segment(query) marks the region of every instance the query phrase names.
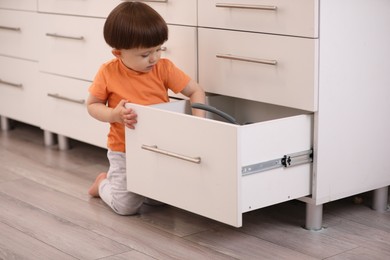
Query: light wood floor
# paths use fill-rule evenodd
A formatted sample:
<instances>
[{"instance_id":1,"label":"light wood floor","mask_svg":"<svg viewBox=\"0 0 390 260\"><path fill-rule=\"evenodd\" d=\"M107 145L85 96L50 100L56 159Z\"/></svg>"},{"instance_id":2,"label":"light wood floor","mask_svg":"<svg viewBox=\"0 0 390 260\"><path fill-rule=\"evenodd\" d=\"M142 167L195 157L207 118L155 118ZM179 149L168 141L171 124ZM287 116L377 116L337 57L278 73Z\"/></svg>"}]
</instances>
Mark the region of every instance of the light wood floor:
<instances>
[{"instance_id":1,"label":"light wood floor","mask_svg":"<svg viewBox=\"0 0 390 260\"><path fill-rule=\"evenodd\" d=\"M324 205L324 229L316 232L303 229L305 206L302 202L292 201L258 210L245 214L243 227L237 229L170 206L157 207L145 206L139 216L117 216L98 199L90 198L86 191L98 173L107 169L107 163L105 150L73 141L73 149L66 151L59 151L57 147L43 147L43 133L40 129L18 123L12 131L0 132L0 259L181 259L369 259L390 259L390 212L379 213L369 208L371 192L360 195L365 201L361 204L354 204L352 197Z\"/></svg>"}]
</instances>

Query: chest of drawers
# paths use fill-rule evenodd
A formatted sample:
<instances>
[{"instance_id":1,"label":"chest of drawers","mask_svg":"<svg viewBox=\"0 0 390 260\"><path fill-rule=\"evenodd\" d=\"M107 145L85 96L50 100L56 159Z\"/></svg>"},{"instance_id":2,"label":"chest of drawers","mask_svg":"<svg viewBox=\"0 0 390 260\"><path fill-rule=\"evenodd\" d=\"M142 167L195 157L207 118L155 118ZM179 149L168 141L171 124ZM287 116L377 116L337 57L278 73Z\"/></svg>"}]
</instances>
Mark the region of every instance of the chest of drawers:
<instances>
[{"instance_id":1,"label":"chest of drawers","mask_svg":"<svg viewBox=\"0 0 390 260\"><path fill-rule=\"evenodd\" d=\"M256 0L238 1L190 0L156 1L145 1L158 11L169 23L170 36L164 56L170 58L191 77L198 80L210 95L210 104L237 117L242 122L252 122L248 125L235 125L229 124L210 114L208 119L195 118L189 115L187 100L150 107L132 105L139 114L139 125L135 131L127 131L129 164L128 181L130 190L235 226L242 225L242 213L298 197L308 205L308 221L306 227L316 229L321 228L320 212L324 203L367 191L387 188L390 183L389 167L383 162L387 161L387 146L390 142L389 96L390 38L386 28L390 21L390 1L346 0ZM7 67L1 71L0 115L35 124L50 132L105 147L105 133L108 126L90 118L83 103L87 95L86 91L99 65L111 57L110 49L104 45L100 31L105 17L120 1L96 1L39 0L35 1L0 1L0 19L5 27L18 28L23 30L0 30L0 64ZM36 101L44 107L44 117L35 118L31 113L38 114ZM279 167L284 158L292 158L294 167ZM24 116L15 99L24 101L28 110ZM56 114L62 114L65 122L59 121ZM23 85L24 93L14 85ZM29 21L38 18L38 25ZM25 72L18 78L20 68Z\"/></svg>"},{"instance_id":2,"label":"chest of drawers","mask_svg":"<svg viewBox=\"0 0 390 260\"><path fill-rule=\"evenodd\" d=\"M38 126L40 125L40 118L39 95L37 94L39 90L38 77L38 56L37 52L38 48L38 43L37 39L38 31L38 24L30 22L36 20L38 15L36 12L36 1L1 1L0 6L0 62L1 66L0 75L0 114L2 118L1 129L9 129L10 125L9 118Z\"/></svg>"},{"instance_id":3,"label":"chest of drawers","mask_svg":"<svg viewBox=\"0 0 390 260\"><path fill-rule=\"evenodd\" d=\"M271 118L248 126L223 126L218 122L192 118L180 110L169 106L143 107L132 105L141 116L139 126L143 132L127 130L128 143L136 143L136 147L128 147L129 156L127 164L136 167L128 172L128 183L129 189L235 226L241 226L241 213L298 197L307 203L307 229L320 229L323 203L371 190L382 189L390 184L389 168L380 163L386 160L384 144L390 143L389 135L390 123L385 111L390 111L390 106L385 97L390 96L389 77L385 70L390 67L389 54L390 35L378 26L390 23L389 17L384 14L390 10L390 3L383 1L374 5L369 1L281 1L218 1L198 0L198 18L199 82L209 93L232 97L215 104L227 112L238 104L239 110L251 120L251 115L270 113L277 107L291 112L301 109L295 116L285 115L281 121L293 123L279 129ZM276 176L284 169L273 169L247 176L241 175L248 167L261 167L284 155L295 154L308 149L313 149L313 164L308 163L288 169L296 173ZM294 136L294 121L306 116L314 120ZM200 157L201 162L197 165L186 162L177 162L182 155L186 158ZM161 121L161 117L167 125L157 127L152 121ZM280 143L274 140L284 135L289 137ZM293 147L292 140L299 141L302 146ZM279 153L266 159L261 157L274 152ZM263 103L278 105L269 107ZM263 128L270 129L267 135ZM299 133L305 133L301 140ZM236 103L243 98L247 101ZM357 162L356 156L363 159Z\"/></svg>"}]
</instances>

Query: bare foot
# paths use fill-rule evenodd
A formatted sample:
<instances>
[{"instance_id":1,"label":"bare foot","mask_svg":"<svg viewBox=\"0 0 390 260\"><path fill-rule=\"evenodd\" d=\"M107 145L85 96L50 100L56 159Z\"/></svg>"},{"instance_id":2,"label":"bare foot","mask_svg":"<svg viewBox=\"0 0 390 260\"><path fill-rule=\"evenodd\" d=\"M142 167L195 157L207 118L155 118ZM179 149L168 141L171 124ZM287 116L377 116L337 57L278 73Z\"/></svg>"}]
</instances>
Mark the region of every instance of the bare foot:
<instances>
[{"instance_id":1,"label":"bare foot","mask_svg":"<svg viewBox=\"0 0 390 260\"><path fill-rule=\"evenodd\" d=\"M99 197L99 186L102 180L106 179L107 177L107 173L103 172L96 177L96 178L94 182L90 188L89 188L88 192L91 196L95 197Z\"/></svg>"}]
</instances>

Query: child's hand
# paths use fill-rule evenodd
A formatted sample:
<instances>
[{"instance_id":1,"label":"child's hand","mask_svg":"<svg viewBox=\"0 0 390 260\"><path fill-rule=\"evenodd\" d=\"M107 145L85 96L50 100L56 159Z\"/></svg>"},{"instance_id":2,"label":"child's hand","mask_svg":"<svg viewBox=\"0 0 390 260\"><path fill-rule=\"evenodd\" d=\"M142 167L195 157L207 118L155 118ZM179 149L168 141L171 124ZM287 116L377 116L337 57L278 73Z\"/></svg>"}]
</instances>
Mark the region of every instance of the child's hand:
<instances>
[{"instance_id":1,"label":"child's hand","mask_svg":"<svg viewBox=\"0 0 390 260\"><path fill-rule=\"evenodd\" d=\"M131 129L135 129L135 126L134 126L137 122L137 115L134 110L125 108L125 103L128 101L126 100L121 100L118 104L113 111L114 115L114 116L116 119L115 121L119 122L123 124L127 127Z\"/></svg>"}]
</instances>

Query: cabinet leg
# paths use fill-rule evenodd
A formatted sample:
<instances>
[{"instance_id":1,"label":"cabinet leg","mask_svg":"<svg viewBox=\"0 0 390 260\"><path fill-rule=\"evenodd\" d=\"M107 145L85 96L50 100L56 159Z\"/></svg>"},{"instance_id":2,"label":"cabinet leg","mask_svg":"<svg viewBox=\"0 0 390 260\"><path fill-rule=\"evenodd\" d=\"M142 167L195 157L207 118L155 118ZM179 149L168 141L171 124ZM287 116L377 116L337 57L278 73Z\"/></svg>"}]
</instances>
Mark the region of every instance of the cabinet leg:
<instances>
[{"instance_id":1,"label":"cabinet leg","mask_svg":"<svg viewBox=\"0 0 390 260\"><path fill-rule=\"evenodd\" d=\"M49 131L45 130L44 131L44 145L47 146L52 146L56 144L55 135L55 134Z\"/></svg>"},{"instance_id":2,"label":"cabinet leg","mask_svg":"<svg viewBox=\"0 0 390 260\"><path fill-rule=\"evenodd\" d=\"M1 130L6 131L10 130L11 128L10 121L7 117L1 116L0 117Z\"/></svg>"},{"instance_id":3,"label":"cabinet leg","mask_svg":"<svg viewBox=\"0 0 390 260\"><path fill-rule=\"evenodd\" d=\"M322 229L323 205L322 204L318 205L310 204L311 203L306 203L306 218L305 229L317 231Z\"/></svg>"},{"instance_id":4,"label":"cabinet leg","mask_svg":"<svg viewBox=\"0 0 390 260\"><path fill-rule=\"evenodd\" d=\"M59 149L62 150L66 150L70 149L70 145L69 138L66 138L68 137L62 135L58 135L58 139Z\"/></svg>"},{"instance_id":5,"label":"cabinet leg","mask_svg":"<svg viewBox=\"0 0 390 260\"><path fill-rule=\"evenodd\" d=\"M373 191L373 199L372 208L377 211L380 212L384 212L387 210L388 206L388 186L385 187L381 188L380 188Z\"/></svg>"}]
</instances>

